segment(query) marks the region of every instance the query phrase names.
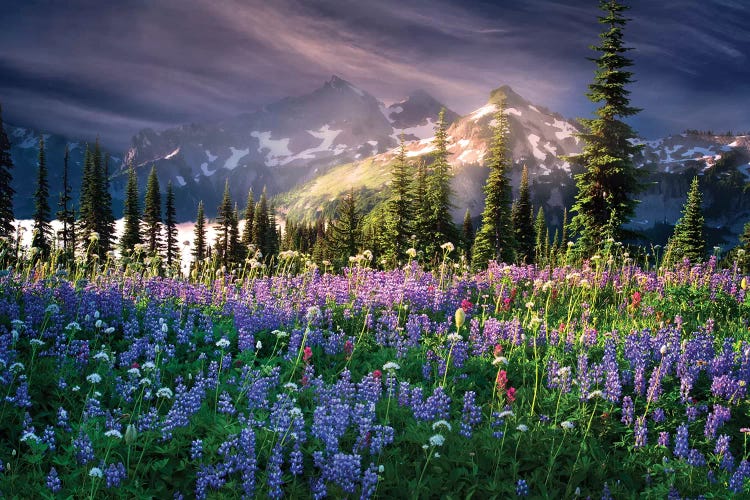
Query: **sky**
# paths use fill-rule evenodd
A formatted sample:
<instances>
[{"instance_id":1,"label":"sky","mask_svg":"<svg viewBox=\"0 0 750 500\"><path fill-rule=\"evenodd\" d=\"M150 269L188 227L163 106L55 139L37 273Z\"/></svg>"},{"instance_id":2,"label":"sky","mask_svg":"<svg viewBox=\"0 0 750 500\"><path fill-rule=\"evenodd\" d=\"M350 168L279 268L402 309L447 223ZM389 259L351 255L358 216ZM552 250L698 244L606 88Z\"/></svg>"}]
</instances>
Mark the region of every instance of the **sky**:
<instances>
[{"instance_id":1,"label":"sky","mask_svg":"<svg viewBox=\"0 0 750 500\"><path fill-rule=\"evenodd\" d=\"M149 127L159 130L186 123L210 122L254 110L286 96L306 94L336 74L388 103L400 100L416 89L424 89L455 111L465 115L485 103L491 90L505 83L529 100L572 118L590 116L595 106L584 96L595 70L593 45L599 41L597 0L133 0L4 0L0 22L0 101L5 121L88 140L99 134L105 145L123 152L138 129ZM629 121L641 136L652 139L688 129L750 131L750 3L746 0L630 0L625 40L634 63L631 104L643 110Z\"/></svg>"}]
</instances>

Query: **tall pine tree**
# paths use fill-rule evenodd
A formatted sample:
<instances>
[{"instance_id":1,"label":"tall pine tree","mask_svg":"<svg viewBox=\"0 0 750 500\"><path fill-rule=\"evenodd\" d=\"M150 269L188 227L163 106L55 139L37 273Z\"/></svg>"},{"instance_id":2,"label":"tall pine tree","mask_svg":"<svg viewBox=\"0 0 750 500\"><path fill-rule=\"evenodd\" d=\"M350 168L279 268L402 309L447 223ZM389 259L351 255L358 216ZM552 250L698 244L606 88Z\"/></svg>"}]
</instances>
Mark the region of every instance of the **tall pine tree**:
<instances>
[{"instance_id":1,"label":"tall pine tree","mask_svg":"<svg viewBox=\"0 0 750 500\"><path fill-rule=\"evenodd\" d=\"M76 229L75 212L72 206L72 200L69 171L69 148L66 143L63 161L63 188L59 195L58 210L56 214L57 219L62 223L62 229L59 234L63 244L62 251L69 255L73 255L76 244Z\"/></svg>"},{"instance_id":2,"label":"tall pine tree","mask_svg":"<svg viewBox=\"0 0 750 500\"><path fill-rule=\"evenodd\" d=\"M262 258L270 257L270 252L268 239L269 231L268 217L269 215L268 205L265 187L254 210L254 219L252 227L252 243L256 246L256 251L260 251Z\"/></svg>"},{"instance_id":3,"label":"tall pine tree","mask_svg":"<svg viewBox=\"0 0 750 500\"><path fill-rule=\"evenodd\" d=\"M178 238L176 209L175 204L175 197L171 180L167 185L165 205L165 214L164 221L166 241L165 252L166 261L169 268L172 268L174 264L179 264L180 258L177 238Z\"/></svg>"},{"instance_id":4,"label":"tall pine tree","mask_svg":"<svg viewBox=\"0 0 750 500\"><path fill-rule=\"evenodd\" d=\"M241 242L244 247L246 252L248 252L249 248L253 241L253 229L255 205L254 195L252 189L248 193L244 214L245 223L243 229Z\"/></svg>"},{"instance_id":5,"label":"tall pine tree","mask_svg":"<svg viewBox=\"0 0 750 500\"><path fill-rule=\"evenodd\" d=\"M104 258L104 254L114 248L115 242L115 220L112 205L112 197L110 192L109 167L111 158L108 152L104 157L104 161L101 170L100 182L101 184L99 191L101 195L101 201L99 205L100 219L99 218L100 248L101 252L100 257Z\"/></svg>"},{"instance_id":6,"label":"tall pine tree","mask_svg":"<svg viewBox=\"0 0 750 500\"><path fill-rule=\"evenodd\" d=\"M142 243L140 225L140 220L141 214L140 210L139 193L135 170L131 164L129 168L128 179L125 196L124 213L124 230L120 240L120 244L123 256L133 251L135 246Z\"/></svg>"},{"instance_id":7,"label":"tall pine tree","mask_svg":"<svg viewBox=\"0 0 750 500\"><path fill-rule=\"evenodd\" d=\"M387 215L384 234L382 238L386 259L394 263L400 261L405 255L405 251L412 245L411 237L414 233L414 198L412 194L412 186L413 182L409 164L406 160L405 142L402 135L399 150L392 168L392 182L391 186L392 196L387 205Z\"/></svg>"},{"instance_id":8,"label":"tall pine tree","mask_svg":"<svg viewBox=\"0 0 750 500\"><path fill-rule=\"evenodd\" d=\"M470 212L467 207L464 218L462 228L462 246L467 262L471 263L471 252L474 242L475 234Z\"/></svg>"},{"instance_id":9,"label":"tall pine tree","mask_svg":"<svg viewBox=\"0 0 750 500\"><path fill-rule=\"evenodd\" d=\"M4 237L9 238L13 236L14 230L13 222L15 221L13 209L13 197L15 192L12 186L12 174L13 164L10 152L10 142L4 128L2 116L2 107L0 104L0 237Z\"/></svg>"},{"instance_id":10,"label":"tall pine tree","mask_svg":"<svg viewBox=\"0 0 750 500\"><path fill-rule=\"evenodd\" d=\"M206 220L204 210L204 204L202 200L198 203L194 235L195 235L192 253L194 264L196 267L201 264L206 257Z\"/></svg>"},{"instance_id":11,"label":"tall pine tree","mask_svg":"<svg viewBox=\"0 0 750 500\"><path fill-rule=\"evenodd\" d=\"M601 44L592 48L601 53L595 60L598 66L593 83L589 85L588 98L595 103L603 103L596 111L597 118L580 120L586 131L578 136L585 142L581 155L569 159L583 167L583 172L576 175L577 192L570 229L578 235L577 248L582 255L590 255L604 236L621 240L626 234L621 227L631 219L637 203L633 196L641 190L640 175L631 158L641 148L630 141L636 137L635 131L621 119L637 114L639 110L629 105L629 91L624 87L631 82L632 72L626 70L633 62L624 55L629 49L624 46L623 29L628 21L622 13L628 8L616 0L600 0L600 8L605 14L598 19L606 28L600 36Z\"/></svg>"},{"instance_id":12,"label":"tall pine tree","mask_svg":"<svg viewBox=\"0 0 750 500\"><path fill-rule=\"evenodd\" d=\"M145 241L149 255L154 256L160 253L162 245L161 230L162 223L161 210L161 196L158 178L155 167L152 167L147 182L144 204L143 218Z\"/></svg>"},{"instance_id":13,"label":"tall pine tree","mask_svg":"<svg viewBox=\"0 0 750 500\"><path fill-rule=\"evenodd\" d=\"M427 223L427 240L425 248L428 258L437 256L443 243L450 242L457 242L458 231L451 217L452 199L451 176L452 178L451 166L448 160L446 122L444 107L439 114L435 129L434 148L434 158L427 181L426 201L429 208L429 217Z\"/></svg>"},{"instance_id":14,"label":"tall pine tree","mask_svg":"<svg viewBox=\"0 0 750 500\"><path fill-rule=\"evenodd\" d=\"M225 185L225 189L221 203L218 207L216 225L217 223L217 237L215 245L215 249L220 260L223 265L227 266L231 260L230 243L230 234L234 213L232 202L229 189L229 182L227 178Z\"/></svg>"},{"instance_id":15,"label":"tall pine tree","mask_svg":"<svg viewBox=\"0 0 750 500\"><path fill-rule=\"evenodd\" d=\"M673 235L669 240L665 254L665 263L670 264L685 258L689 259L691 263L697 263L703 261L706 253L705 222L702 210L702 196L699 185L698 176L693 178L681 219L677 223L674 229Z\"/></svg>"},{"instance_id":16,"label":"tall pine tree","mask_svg":"<svg viewBox=\"0 0 750 500\"><path fill-rule=\"evenodd\" d=\"M358 201L353 189L351 189L337 207L337 219L331 222L330 248L336 259L343 265L347 262L350 256L354 256L360 251L362 243L362 216L358 206Z\"/></svg>"},{"instance_id":17,"label":"tall pine tree","mask_svg":"<svg viewBox=\"0 0 750 500\"><path fill-rule=\"evenodd\" d=\"M472 265L473 269L483 269L490 260L513 262L515 258L515 240L511 220L511 188L508 175L512 165L508 143L510 130L507 116L505 112L505 98L501 95L495 119L496 123L489 150L488 165L490 172L484 188L485 194L485 205L483 213L481 226L476 236L473 252Z\"/></svg>"},{"instance_id":18,"label":"tall pine tree","mask_svg":"<svg viewBox=\"0 0 750 500\"><path fill-rule=\"evenodd\" d=\"M535 245L534 251L535 255L535 262L538 266L544 264L546 260L549 243L549 231L546 222L545 214L543 208L544 207L539 207L534 225Z\"/></svg>"},{"instance_id":19,"label":"tall pine tree","mask_svg":"<svg viewBox=\"0 0 750 500\"><path fill-rule=\"evenodd\" d=\"M531 263L534 258L534 251L535 243L533 217L533 209L531 203L528 175L528 170L525 165L523 168L518 198L513 205L511 213L511 218L516 242L517 260L523 263Z\"/></svg>"},{"instance_id":20,"label":"tall pine tree","mask_svg":"<svg viewBox=\"0 0 750 500\"><path fill-rule=\"evenodd\" d=\"M46 161L45 147L43 135L40 135L39 144L37 186L34 197L35 201L35 210L33 218L34 222L32 246L38 248L43 256L48 256L50 252L51 248L52 229L51 224L51 210L49 204L49 188Z\"/></svg>"}]
</instances>

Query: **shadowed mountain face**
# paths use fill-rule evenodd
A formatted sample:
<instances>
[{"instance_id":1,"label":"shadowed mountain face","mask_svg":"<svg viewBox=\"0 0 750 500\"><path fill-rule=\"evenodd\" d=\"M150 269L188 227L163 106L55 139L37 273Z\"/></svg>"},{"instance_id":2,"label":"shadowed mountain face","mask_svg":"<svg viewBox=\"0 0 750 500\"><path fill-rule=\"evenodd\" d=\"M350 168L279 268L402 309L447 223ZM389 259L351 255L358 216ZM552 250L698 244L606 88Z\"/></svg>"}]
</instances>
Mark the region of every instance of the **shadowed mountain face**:
<instances>
[{"instance_id":1,"label":"shadowed mountain face","mask_svg":"<svg viewBox=\"0 0 750 500\"><path fill-rule=\"evenodd\" d=\"M387 106L367 92L335 76L321 87L306 95L286 98L258 110L216 123L192 124L157 132L146 128L135 135L123 160L114 157L111 165L115 213L119 211L126 181L126 164L134 164L142 187L152 166L156 168L164 192L168 181L175 187L179 219L192 220L198 200L204 200L209 216L214 214L227 180L233 198L242 206L250 188L258 195L264 187L288 217L305 218L332 213L338 198L352 186L365 194L367 208L387 196L391 165L400 136L406 141L407 157L413 163L432 160L434 125L442 105L424 91L415 91L406 99ZM493 91L486 104L463 118L446 109L450 159L454 167L454 216L458 222L467 208L477 218L483 207L483 188L487 173L485 162L499 101L503 98L511 130L510 141L514 166L509 176L517 187L523 164L529 167L535 206L543 206L552 227L560 224L564 207L573 204L576 167L564 158L580 153L579 124L527 100L506 85ZM707 220L716 241L733 242L750 214L750 205L742 191L750 176L750 137L694 133L638 142L643 148L636 162L647 172L644 191L631 227L661 240L680 215L690 180L695 174L701 177ZM16 213L21 219L32 215L39 132L5 125L12 145ZM45 134L53 206L62 183L62 159L66 143L71 149L70 165L74 199L79 194L84 144Z\"/></svg>"}]
</instances>

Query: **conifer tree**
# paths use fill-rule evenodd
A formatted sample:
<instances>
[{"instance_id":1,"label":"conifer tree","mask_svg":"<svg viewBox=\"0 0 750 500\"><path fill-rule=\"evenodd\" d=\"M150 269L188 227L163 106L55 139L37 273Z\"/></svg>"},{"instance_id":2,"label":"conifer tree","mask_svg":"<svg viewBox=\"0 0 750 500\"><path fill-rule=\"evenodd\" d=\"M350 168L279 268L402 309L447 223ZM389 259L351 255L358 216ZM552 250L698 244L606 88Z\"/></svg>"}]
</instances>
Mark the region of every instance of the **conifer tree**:
<instances>
[{"instance_id":1,"label":"conifer tree","mask_svg":"<svg viewBox=\"0 0 750 500\"><path fill-rule=\"evenodd\" d=\"M269 257L278 254L279 244L279 235L276 220L275 207L272 202L269 207L268 216L267 231L268 231L266 240L267 244L266 252Z\"/></svg>"},{"instance_id":2,"label":"conifer tree","mask_svg":"<svg viewBox=\"0 0 750 500\"><path fill-rule=\"evenodd\" d=\"M225 188L222 201L218 208L216 223L217 225L217 237L215 245L215 249L219 258L224 266L228 264L231 258L230 249L230 234L234 212L229 189L229 180L227 179L225 183Z\"/></svg>"},{"instance_id":3,"label":"conifer tree","mask_svg":"<svg viewBox=\"0 0 750 500\"><path fill-rule=\"evenodd\" d=\"M145 240L149 255L154 256L159 254L162 246L161 229L162 224L161 209L161 196L158 178L156 172L155 167L152 167L148 178L144 203L143 219Z\"/></svg>"},{"instance_id":4,"label":"conifer tree","mask_svg":"<svg viewBox=\"0 0 750 500\"><path fill-rule=\"evenodd\" d=\"M697 263L704 260L706 252L705 229L705 222L702 210L702 196L699 185L698 176L693 178L681 218L675 226L673 234L668 243L665 255L665 260L667 264L676 262L684 258L689 259L691 263Z\"/></svg>"},{"instance_id":5,"label":"conifer tree","mask_svg":"<svg viewBox=\"0 0 750 500\"><path fill-rule=\"evenodd\" d=\"M544 213L543 207L539 207L534 225L535 245L535 262L537 265L541 265L545 262L548 245L549 234Z\"/></svg>"},{"instance_id":6,"label":"conifer tree","mask_svg":"<svg viewBox=\"0 0 750 500\"><path fill-rule=\"evenodd\" d=\"M33 218L34 222L32 246L38 248L43 256L48 256L51 249L51 241L52 229L50 221L51 219L51 210L49 204L49 188L46 161L45 147L43 135L40 135L39 144L37 186L34 197L35 201L35 210Z\"/></svg>"},{"instance_id":7,"label":"conifer tree","mask_svg":"<svg viewBox=\"0 0 750 500\"><path fill-rule=\"evenodd\" d=\"M240 211L235 202L234 207L234 211L232 214L232 220L229 226L229 261L235 264L241 263L245 258L244 252L242 250L242 243L240 240Z\"/></svg>"},{"instance_id":8,"label":"conifer tree","mask_svg":"<svg viewBox=\"0 0 750 500\"><path fill-rule=\"evenodd\" d=\"M69 177L69 148L66 143L63 161L63 189L59 194L58 211L56 214L57 219L62 223L63 227L59 234L62 240L63 246L63 252L73 255L76 244L75 213L73 207L71 206L72 202L71 189Z\"/></svg>"},{"instance_id":9,"label":"conifer tree","mask_svg":"<svg viewBox=\"0 0 750 500\"><path fill-rule=\"evenodd\" d=\"M167 185L165 207L165 215L164 219L166 242L166 261L169 268L172 268L175 263L179 264L180 258L178 246L177 216L176 215L175 198L172 184L170 180Z\"/></svg>"},{"instance_id":10,"label":"conifer tree","mask_svg":"<svg viewBox=\"0 0 750 500\"><path fill-rule=\"evenodd\" d=\"M262 258L270 257L269 252L268 236L269 232L268 215L268 207L266 193L265 189L263 189L260 199L255 208L254 213L254 219L252 229L252 241L258 251L260 251Z\"/></svg>"},{"instance_id":11,"label":"conifer tree","mask_svg":"<svg viewBox=\"0 0 750 500\"><path fill-rule=\"evenodd\" d=\"M517 260L523 263L531 263L534 258L535 236L534 230L533 215L529 186L528 175L528 170L526 166L523 167L518 199L513 204L511 214L511 218L516 242Z\"/></svg>"},{"instance_id":12,"label":"conifer tree","mask_svg":"<svg viewBox=\"0 0 750 500\"><path fill-rule=\"evenodd\" d=\"M253 241L253 228L255 204L252 188L248 193L244 214L245 224L243 230L241 241L247 252Z\"/></svg>"},{"instance_id":13,"label":"conifer tree","mask_svg":"<svg viewBox=\"0 0 750 500\"><path fill-rule=\"evenodd\" d=\"M429 217L427 221L427 229L426 254L431 258L438 253L442 244L448 242L456 242L458 233L450 213L452 207L451 166L448 161L446 125L445 120L445 108L440 111L435 129L434 148L434 158L431 168L431 172L427 179L426 201L429 208Z\"/></svg>"},{"instance_id":14,"label":"conifer tree","mask_svg":"<svg viewBox=\"0 0 750 500\"><path fill-rule=\"evenodd\" d=\"M110 159L109 152L104 157L100 180L101 184L99 191L101 195L101 201L98 209L101 215L99 232L101 236L100 241L100 257L104 258L104 254L112 249L115 244L115 220L112 208L112 197L110 191L109 169Z\"/></svg>"},{"instance_id":15,"label":"conifer tree","mask_svg":"<svg viewBox=\"0 0 750 500\"><path fill-rule=\"evenodd\" d=\"M385 228L382 240L386 257L389 261L397 262L404 257L406 251L411 245L411 237L414 232L414 200L412 194L412 178L409 165L406 160L405 142L402 135L398 154L395 159L392 169L392 182L391 186L392 196L387 205L387 217L385 223Z\"/></svg>"},{"instance_id":16,"label":"conifer tree","mask_svg":"<svg viewBox=\"0 0 750 500\"><path fill-rule=\"evenodd\" d=\"M508 143L509 135L509 124L505 111L505 99L501 98L495 118L496 124L490 146L488 164L490 172L484 188L485 194L485 205L482 217L482 222L477 234L473 251L472 268L477 269L485 268L490 260L509 262L515 261L515 241L511 219L511 190L508 174L512 165Z\"/></svg>"},{"instance_id":17,"label":"conifer tree","mask_svg":"<svg viewBox=\"0 0 750 500\"><path fill-rule=\"evenodd\" d=\"M414 203L416 224L414 230L414 234L417 238L419 246L424 249L427 242L427 236L430 218L430 208L427 196L427 181L428 177L427 168L424 161L419 161L417 165L416 173L414 181Z\"/></svg>"},{"instance_id":18,"label":"conifer tree","mask_svg":"<svg viewBox=\"0 0 750 500\"><path fill-rule=\"evenodd\" d=\"M475 234L470 212L468 208L467 208L463 222L462 229L462 245L467 262L471 262L471 250L474 243Z\"/></svg>"},{"instance_id":19,"label":"conifer tree","mask_svg":"<svg viewBox=\"0 0 750 500\"><path fill-rule=\"evenodd\" d=\"M362 242L362 216L357 205L358 201L353 189L350 189L337 208L337 218L331 223L330 248L334 256L342 264L348 261L348 258L357 254L361 248Z\"/></svg>"},{"instance_id":20,"label":"conifer tree","mask_svg":"<svg viewBox=\"0 0 750 500\"><path fill-rule=\"evenodd\" d=\"M142 243L140 228L140 218L141 216L139 198L139 192L135 170L131 164L129 167L127 188L126 186L124 209L124 230L120 240L121 252L125 255L133 251L135 246Z\"/></svg>"},{"instance_id":21,"label":"conifer tree","mask_svg":"<svg viewBox=\"0 0 750 500\"><path fill-rule=\"evenodd\" d=\"M568 238L568 228L569 224L568 217L568 212L567 207L564 207L563 217L562 224L562 230L560 242L560 247L564 249L567 248Z\"/></svg>"},{"instance_id":22,"label":"conifer tree","mask_svg":"<svg viewBox=\"0 0 750 500\"><path fill-rule=\"evenodd\" d=\"M2 116L2 107L0 104L0 237L4 237L9 238L13 236L14 230L13 224L15 220L13 209L13 197L15 192L12 186L12 174L13 164L10 152L10 141L5 131Z\"/></svg>"},{"instance_id":23,"label":"conifer tree","mask_svg":"<svg viewBox=\"0 0 750 500\"><path fill-rule=\"evenodd\" d=\"M97 232L96 223L96 193L94 165L92 156L88 144L85 150L83 162L84 163L82 176L81 189L79 203L79 226L82 243L88 251L92 243L90 242L92 234Z\"/></svg>"},{"instance_id":24,"label":"conifer tree","mask_svg":"<svg viewBox=\"0 0 750 500\"><path fill-rule=\"evenodd\" d=\"M631 82L632 72L626 70L633 62L623 54L630 49L623 44L623 29L628 21L622 13L628 8L616 0L600 0L600 8L605 14L598 19L606 28L600 36L601 44L592 48L601 53L595 60L598 66L593 83L589 85L588 98L595 103L603 103L596 111L597 118L580 120L586 131L578 136L585 142L581 155L568 159L583 166L583 172L576 175L577 191L571 230L578 235L577 250L584 256L593 252L603 235L609 235L620 241L625 235L622 226L627 223L634 213L637 202L633 196L641 190L640 173L633 164L632 156L641 148L630 141L636 137L635 131L621 119L637 114L639 110L629 105L629 91L624 87Z\"/></svg>"},{"instance_id":25,"label":"conifer tree","mask_svg":"<svg viewBox=\"0 0 750 500\"><path fill-rule=\"evenodd\" d=\"M198 203L196 222L194 230L194 235L195 235L192 253L196 267L206 258L206 222L204 210L204 204L202 200Z\"/></svg>"}]
</instances>

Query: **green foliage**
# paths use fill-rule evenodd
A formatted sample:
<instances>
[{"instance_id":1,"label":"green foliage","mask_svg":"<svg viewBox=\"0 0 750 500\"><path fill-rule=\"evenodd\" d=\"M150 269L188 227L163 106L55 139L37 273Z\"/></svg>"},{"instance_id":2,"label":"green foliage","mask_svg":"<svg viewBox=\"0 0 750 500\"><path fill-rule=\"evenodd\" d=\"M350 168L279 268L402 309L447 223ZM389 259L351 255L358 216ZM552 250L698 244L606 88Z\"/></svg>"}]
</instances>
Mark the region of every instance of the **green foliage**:
<instances>
[{"instance_id":1,"label":"green foliage","mask_svg":"<svg viewBox=\"0 0 750 500\"><path fill-rule=\"evenodd\" d=\"M431 171L426 179L425 202L423 206L426 211L423 215L425 232L421 236L422 245L426 255L437 255L440 251L440 246L447 242L458 242L458 233L451 215L453 193L451 188L452 168L448 160L445 110L441 109L435 129L433 161L430 167ZM417 190L421 189L418 184Z\"/></svg>"},{"instance_id":2,"label":"green foliage","mask_svg":"<svg viewBox=\"0 0 750 500\"><path fill-rule=\"evenodd\" d=\"M534 225L533 233L535 237L535 243L534 250L535 262L538 264L546 263L549 247L549 232L543 207L540 207L537 213L537 216Z\"/></svg>"},{"instance_id":3,"label":"green foliage","mask_svg":"<svg viewBox=\"0 0 750 500\"><path fill-rule=\"evenodd\" d=\"M531 202L528 177L528 169L524 164L519 191L519 195L517 200L513 204L511 212L511 220L516 243L517 261L524 263L530 263L533 261L535 244L533 218L533 208Z\"/></svg>"},{"instance_id":4,"label":"green foliage","mask_svg":"<svg viewBox=\"0 0 750 500\"><path fill-rule=\"evenodd\" d=\"M465 255L467 262L471 262L471 250L473 246L475 237L475 233L470 212L467 207L462 226L462 230L461 245Z\"/></svg>"},{"instance_id":5,"label":"green foliage","mask_svg":"<svg viewBox=\"0 0 750 500\"><path fill-rule=\"evenodd\" d=\"M255 208L255 203L252 188L248 193L244 214L245 223L243 229L241 241L247 251L249 248L253 241L253 228Z\"/></svg>"},{"instance_id":6,"label":"green foliage","mask_svg":"<svg viewBox=\"0 0 750 500\"><path fill-rule=\"evenodd\" d=\"M142 220L144 225L144 233L148 254L154 257L160 253L162 248L161 233L162 226L161 207L161 196L158 178L156 172L155 167L152 167L147 182Z\"/></svg>"},{"instance_id":7,"label":"green foliage","mask_svg":"<svg viewBox=\"0 0 750 500\"><path fill-rule=\"evenodd\" d=\"M489 150L489 158L487 162L490 172L484 189L485 193L485 205L483 213L481 226L477 233L472 256L472 268L476 270L485 268L490 260L501 262L514 262L516 255L515 249L516 243L511 218L511 188L508 176L512 163L508 142L510 132L508 119L505 113L505 100L501 98L495 118L496 124Z\"/></svg>"},{"instance_id":8,"label":"green foliage","mask_svg":"<svg viewBox=\"0 0 750 500\"><path fill-rule=\"evenodd\" d=\"M58 220L62 221L63 227L59 234L63 244L62 249L67 258L72 257L76 246L76 228L75 211L72 205L72 199L70 182L69 177L69 149L67 144L66 144L63 162L63 188L59 195L58 210L56 214Z\"/></svg>"},{"instance_id":9,"label":"green foliage","mask_svg":"<svg viewBox=\"0 0 750 500\"><path fill-rule=\"evenodd\" d=\"M203 201L201 200L198 204L196 219L196 224L194 230L194 234L195 236L193 244L192 254L194 261L194 266L198 266L206 257L206 243L207 245L206 236L206 221Z\"/></svg>"},{"instance_id":10,"label":"green foliage","mask_svg":"<svg viewBox=\"0 0 750 500\"><path fill-rule=\"evenodd\" d=\"M269 237L271 230L269 222L269 211L267 198L265 189L261 192L261 197L254 210L254 219L252 227L252 242L261 254L263 259L270 258L271 243Z\"/></svg>"},{"instance_id":11,"label":"green foliage","mask_svg":"<svg viewBox=\"0 0 750 500\"><path fill-rule=\"evenodd\" d=\"M384 255L388 262L397 263L403 261L406 257L405 251L412 246L411 236L415 234L415 214L417 210L414 200L413 191L413 181L411 173L411 167L406 160L405 144L402 136L399 151L393 163L392 168L391 198L387 202L387 213L382 232L382 245Z\"/></svg>"},{"instance_id":12,"label":"green foliage","mask_svg":"<svg viewBox=\"0 0 750 500\"><path fill-rule=\"evenodd\" d=\"M13 162L10 153L10 142L4 128L2 116L2 107L0 104L0 237L11 238L14 233L14 228L13 224L15 220L13 209L13 197L15 192L11 185L12 177Z\"/></svg>"},{"instance_id":13,"label":"green foliage","mask_svg":"<svg viewBox=\"0 0 750 500\"><path fill-rule=\"evenodd\" d=\"M583 172L575 176L578 190L573 208L574 215L570 227L578 237L577 250L583 256L591 255L602 238L612 237L621 242L625 235L622 226L629 221L634 213L637 201L632 197L642 189L639 170L635 167L632 158L641 148L629 142L637 135L622 119L636 114L639 110L629 105L629 91L624 87L631 82L632 72L626 70L633 62L623 54L628 51L623 42L623 29L628 20L622 14L627 8L615 0L602 0L599 5L604 14L598 21L605 26L604 32L600 34L601 44L592 48L601 53L595 60L598 66L593 83L589 85L588 98L595 103L602 103L596 111L597 118L580 120L586 131L578 135L584 142L583 153L566 159L584 167Z\"/></svg>"},{"instance_id":14,"label":"green foliage","mask_svg":"<svg viewBox=\"0 0 750 500\"><path fill-rule=\"evenodd\" d=\"M362 217L355 192L352 188L344 198L339 206L336 219L331 222L331 228L329 238L329 249L335 257L339 265L344 266L348 264L349 258L358 254L362 246Z\"/></svg>"},{"instance_id":15,"label":"green foliage","mask_svg":"<svg viewBox=\"0 0 750 500\"><path fill-rule=\"evenodd\" d=\"M136 173L131 163L129 168L128 179L125 196L124 219L124 230L120 240L120 244L121 250L124 255L131 253L137 245L142 243L140 223L141 214L140 207L139 193Z\"/></svg>"},{"instance_id":16,"label":"green foliage","mask_svg":"<svg viewBox=\"0 0 750 500\"><path fill-rule=\"evenodd\" d=\"M681 218L677 223L667 246L665 257L665 263L669 264L687 258L693 263L702 262L706 257L705 222L702 210L702 197L697 176L693 178Z\"/></svg>"},{"instance_id":17,"label":"green foliage","mask_svg":"<svg viewBox=\"0 0 750 500\"><path fill-rule=\"evenodd\" d=\"M49 188L45 154L45 148L43 135L40 135L39 142L39 149L37 179L37 188L34 196L35 202L35 206L32 246L38 249L43 257L47 257L51 249L52 230L51 223L51 210L49 204Z\"/></svg>"},{"instance_id":18,"label":"green foliage","mask_svg":"<svg viewBox=\"0 0 750 500\"><path fill-rule=\"evenodd\" d=\"M165 252L166 261L169 268L172 268L175 264L179 266L180 260L180 252L178 238L176 209L175 204L175 198L172 184L170 180L167 185L165 207L165 217L164 221L166 241Z\"/></svg>"}]
</instances>

